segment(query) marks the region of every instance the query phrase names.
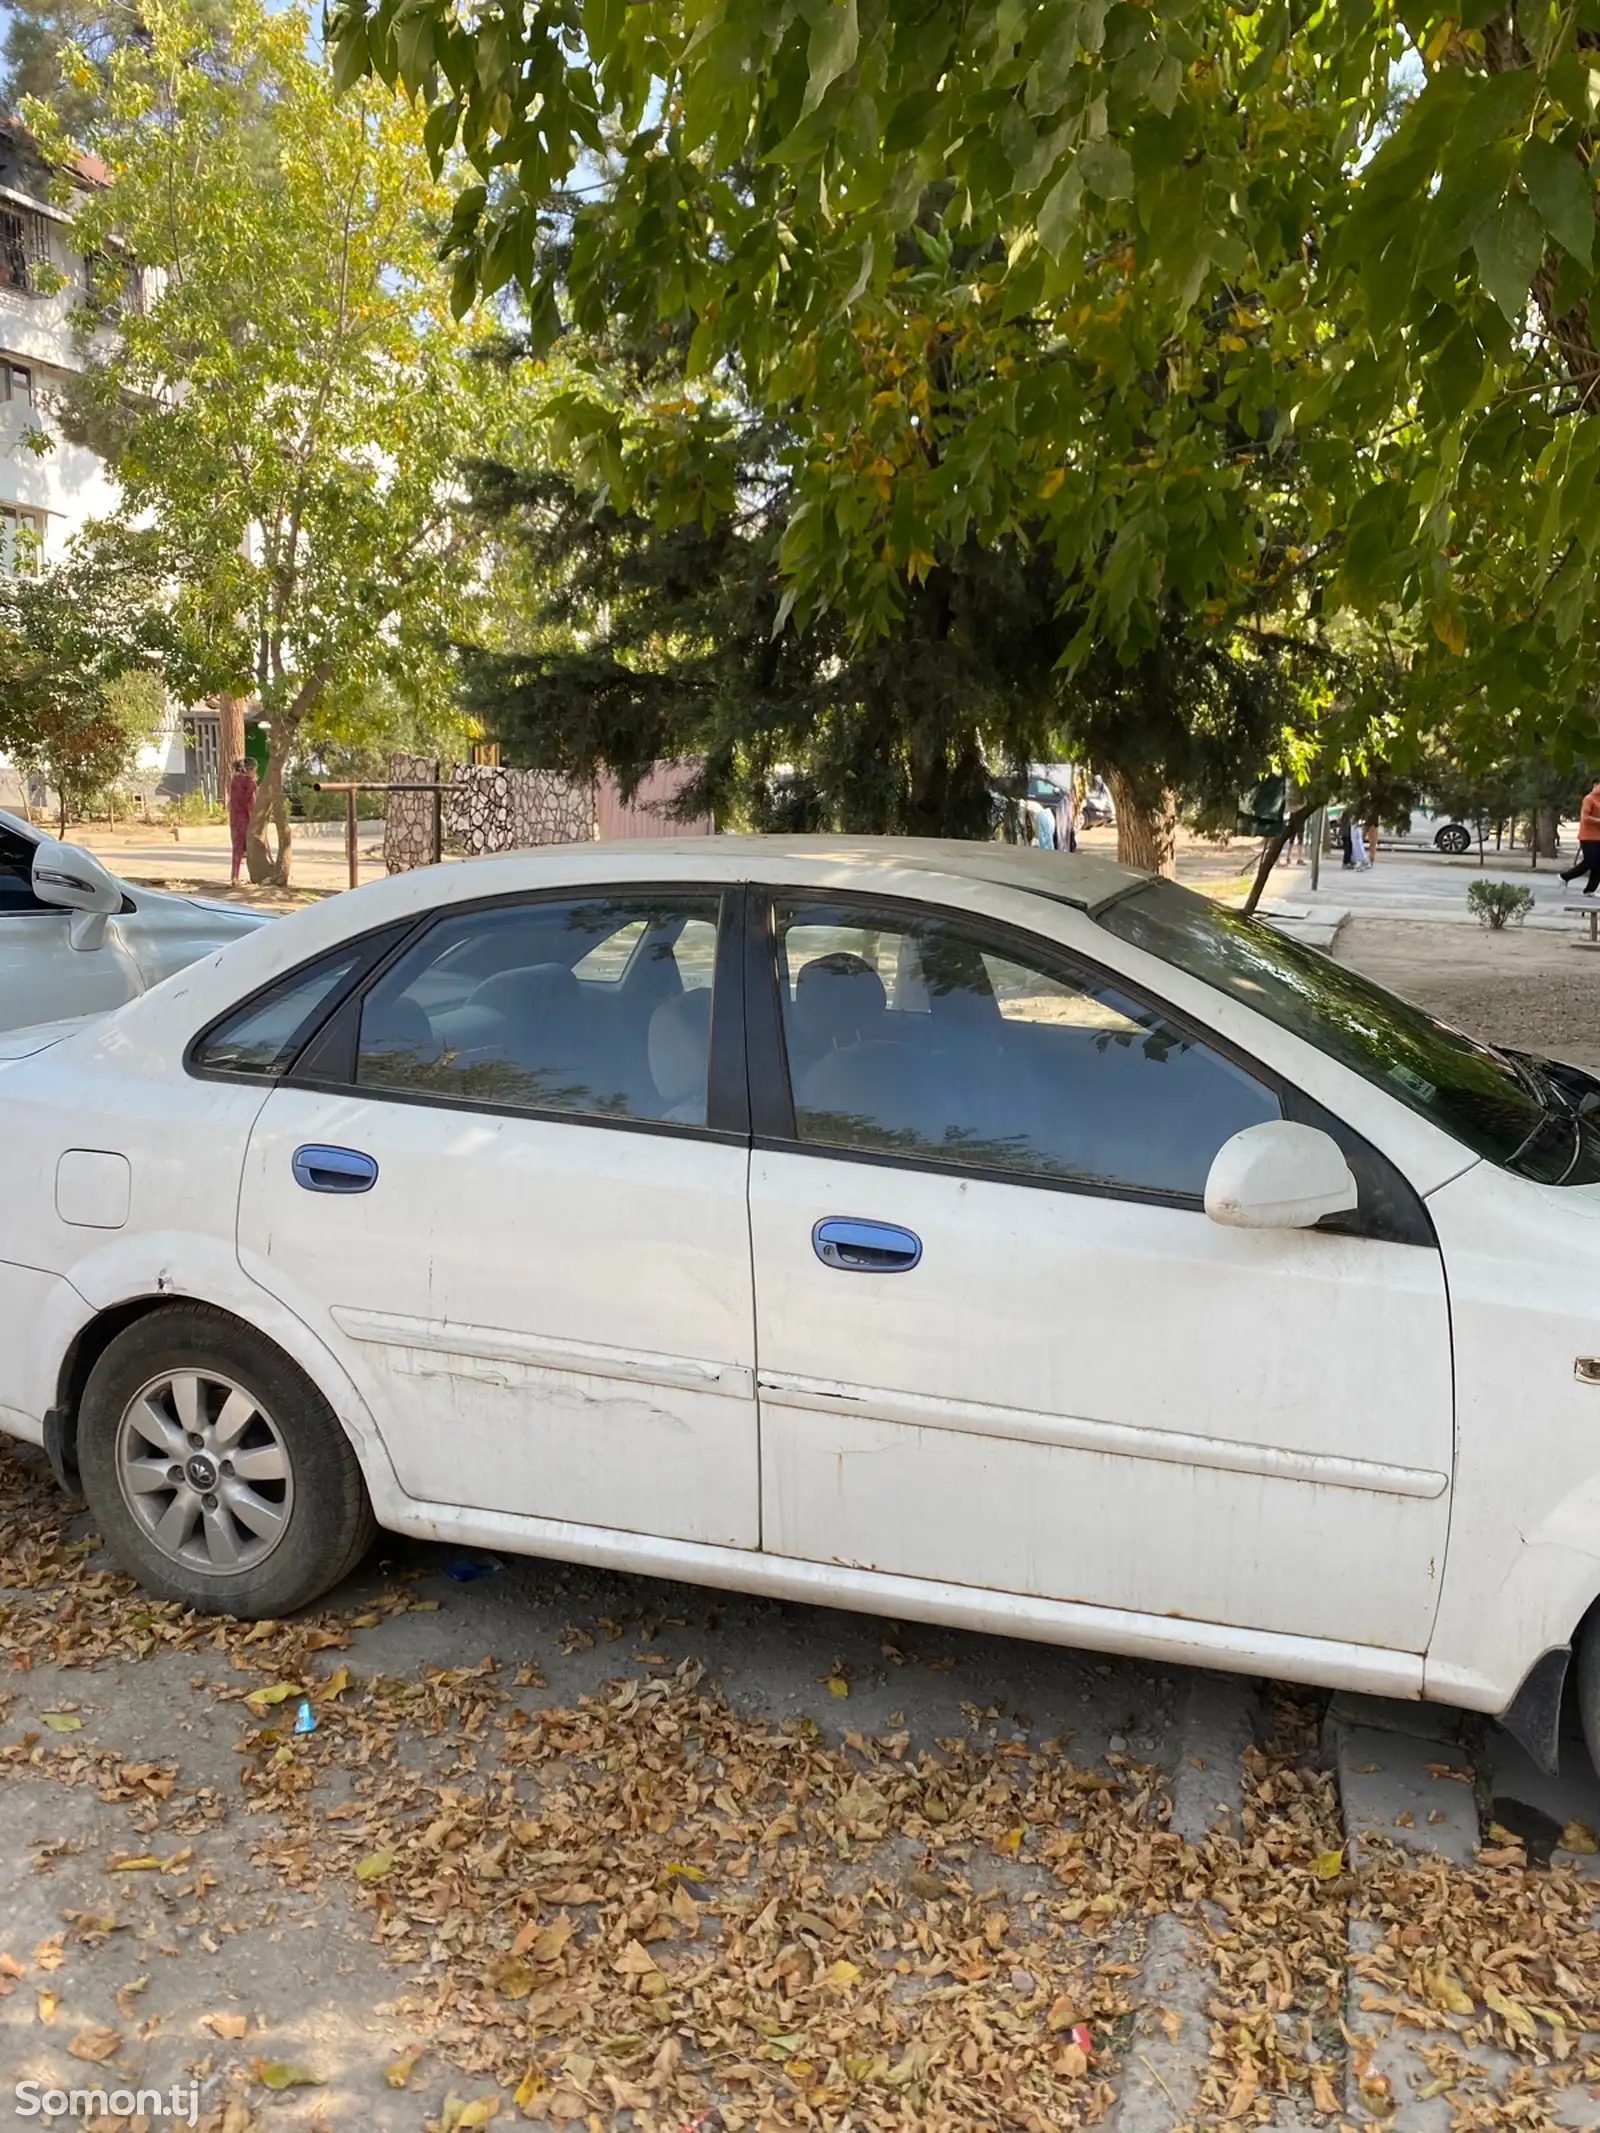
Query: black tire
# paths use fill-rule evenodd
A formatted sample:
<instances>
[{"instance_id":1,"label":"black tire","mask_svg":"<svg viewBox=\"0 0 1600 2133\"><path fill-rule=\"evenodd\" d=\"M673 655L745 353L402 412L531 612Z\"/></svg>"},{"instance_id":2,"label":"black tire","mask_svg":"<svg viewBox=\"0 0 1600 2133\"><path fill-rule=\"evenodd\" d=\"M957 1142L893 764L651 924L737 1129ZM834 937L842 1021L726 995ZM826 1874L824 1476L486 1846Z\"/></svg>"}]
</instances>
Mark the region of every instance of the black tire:
<instances>
[{"instance_id":1,"label":"black tire","mask_svg":"<svg viewBox=\"0 0 1600 2133\"><path fill-rule=\"evenodd\" d=\"M1435 848L1444 853L1458 856L1467 853L1471 845L1471 834L1465 825L1452 823L1444 825L1436 833L1434 840Z\"/></svg>"},{"instance_id":2,"label":"black tire","mask_svg":"<svg viewBox=\"0 0 1600 2133\"><path fill-rule=\"evenodd\" d=\"M1600 1610L1591 1612L1574 1643L1572 1667L1580 1716L1587 1749L1596 1772L1600 1774Z\"/></svg>"},{"instance_id":3,"label":"black tire","mask_svg":"<svg viewBox=\"0 0 1600 2133\"><path fill-rule=\"evenodd\" d=\"M174 1302L141 1318L111 1341L92 1370L79 1407L77 1458L85 1495L104 1541L120 1565L155 1595L205 1611L250 1618L282 1617L308 1604L351 1572L370 1546L377 1529L355 1451L325 1400L305 1374L264 1335L210 1305ZM124 1424L143 1392L166 1373L223 1378L260 1406L272 1456L284 1466L287 1479L261 1486L283 1492L284 1516L277 1537L247 1545L267 1548L259 1560L231 1572L180 1559L160 1546L131 1506L150 1484L124 1491L129 1437ZM158 1465L165 1453L139 1467Z\"/></svg>"}]
</instances>

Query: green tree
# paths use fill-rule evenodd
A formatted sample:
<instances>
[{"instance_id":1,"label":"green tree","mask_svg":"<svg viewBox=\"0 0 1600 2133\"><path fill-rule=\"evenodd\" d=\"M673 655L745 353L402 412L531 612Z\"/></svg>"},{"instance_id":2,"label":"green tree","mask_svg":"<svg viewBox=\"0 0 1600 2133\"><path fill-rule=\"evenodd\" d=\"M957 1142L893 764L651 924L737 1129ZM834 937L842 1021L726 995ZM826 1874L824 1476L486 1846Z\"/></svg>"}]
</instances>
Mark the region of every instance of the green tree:
<instances>
[{"instance_id":1,"label":"green tree","mask_svg":"<svg viewBox=\"0 0 1600 2133\"><path fill-rule=\"evenodd\" d=\"M569 319L597 333L618 309L641 331L665 322L688 346L688 403L636 421L607 394L575 393L567 418L613 501L694 517L717 465L719 381L732 370L755 406L801 425L781 568L800 617L830 607L859 635L889 634L941 557L1014 537L1045 546L1082 619L1068 664L1159 647L1177 609L1224 640L1273 609L1403 620L1414 638L1404 716L1417 734L1450 720L1468 756L1509 718L1519 738L1581 755L1594 741L1592 677L1600 650L1600 359L1593 333L1596 0L1402 7L1394 0L1308 10L1298 0L1141 6L1097 0L932 0L914 10L887 0L548 0L527 8L441 0L345 0L331 26L342 72L397 80L427 103L435 150L459 143L474 167L450 228L460 299L517 285L539 338ZM587 195L588 162L604 149L609 181Z\"/></svg>"},{"instance_id":2,"label":"green tree","mask_svg":"<svg viewBox=\"0 0 1600 2133\"><path fill-rule=\"evenodd\" d=\"M336 99L327 68L307 52L307 17L237 0L220 45L190 0L150 0L144 41L114 49L85 146L103 158L111 180L79 208L75 237L88 254L139 261L144 301L124 308L114 342L98 336L67 419L110 458L121 487L120 524L154 524L170 588L174 640L182 646L192 694L253 693L271 743L249 849L251 879L287 881L291 849L282 778L298 750L323 738L345 739L375 683L388 677L414 697L449 685L444 640L461 626L480 588L455 463L463 444L490 431L500 373L474 359L474 336L451 318L433 251L447 195L431 178L418 120L379 90ZM28 105L29 119L49 138L48 115Z\"/></svg>"},{"instance_id":3,"label":"green tree","mask_svg":"<svg viewBox=\"0 0 1600 2133\"><path fill-rule=\"evenodd\" d=\"M61 834L88 796L123 777L145 727L144 715L166 641L159 586L146 551L80 539L64 558L33 572L0 577L0 749L26 770L40 772L57 791Z\"/></svg>"}]
</instances>

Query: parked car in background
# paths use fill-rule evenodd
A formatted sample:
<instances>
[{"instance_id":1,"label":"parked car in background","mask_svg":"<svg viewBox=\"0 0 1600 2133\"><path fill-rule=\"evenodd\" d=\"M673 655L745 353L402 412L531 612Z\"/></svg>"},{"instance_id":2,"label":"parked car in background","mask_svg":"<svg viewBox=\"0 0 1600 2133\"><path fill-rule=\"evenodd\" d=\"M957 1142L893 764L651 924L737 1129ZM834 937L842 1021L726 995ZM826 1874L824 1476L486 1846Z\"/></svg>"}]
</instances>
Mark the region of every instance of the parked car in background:
<instances>
[{"instance_id":1,"label":"parked car in background","mask_svg":"<svg viewBox=\"0 0 1600 2133\"><path fill-rule=\"evenodd\" d=\"M356 1564L376 1527L845 1607L1498 1713L1547 1762L1571 1655L1591 1743L1600 1749L1600 1336L1592 1290L1600 1179L1595 1078L1475 1043L1308 948L1176 886L1092 856L905 840L734 837L555 848L403 874L300 911L0 1072L0 1426L78 1476L113 1555L158 1595L241 1616L279 1616L308 1603Z\"/></svg>"},{"instance_id":2,"label":"parked car in background","mask_svg":"<svg viewBox=\"0 0 1600 2133\"><path fill-rule=\"evenodd\" d=\"M1116 817L1114 803L1103 776L1096 774L1089 779L1080 804L1080 822L1083 827L1115 826Z\"/></svg>"},{"instance_id":3,"label":"parked car in background","mask_svg":"<svg viewBox=\"0 0 1600 2133\"><path fill-rule=\"evenodd\" d=\"M0 810L0 1031L108 1011L135 997L180 968L267 923L273 914L121 883L88 852L59 840Z\"/></svg>"}]
</instances>

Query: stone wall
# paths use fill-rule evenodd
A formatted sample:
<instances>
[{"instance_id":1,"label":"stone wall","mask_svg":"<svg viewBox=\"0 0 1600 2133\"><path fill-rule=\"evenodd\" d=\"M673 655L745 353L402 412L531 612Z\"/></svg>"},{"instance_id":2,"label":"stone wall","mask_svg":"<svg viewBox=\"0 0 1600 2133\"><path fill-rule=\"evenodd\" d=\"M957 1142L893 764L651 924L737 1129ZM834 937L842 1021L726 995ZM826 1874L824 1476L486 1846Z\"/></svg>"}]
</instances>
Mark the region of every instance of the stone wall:
<instances>
[{"instance_id":1,"label":"stone wall","mask_svg":"<svg viewBox=\"0 0 1600 2133\"><path fill-rule=\"evenodd\" d=\"M553 772L458 764L450 770L440 802L443 852L455 856L475 856L542 845L589 841L594 836L595 800L593 789ZM391 874L433 862L435 797L427 793L390 793L383 840L386 869ZM437 760L396 753L390 757L389 776L392 781L435 781L441 773Z\"/></svg>"}]
</instances>

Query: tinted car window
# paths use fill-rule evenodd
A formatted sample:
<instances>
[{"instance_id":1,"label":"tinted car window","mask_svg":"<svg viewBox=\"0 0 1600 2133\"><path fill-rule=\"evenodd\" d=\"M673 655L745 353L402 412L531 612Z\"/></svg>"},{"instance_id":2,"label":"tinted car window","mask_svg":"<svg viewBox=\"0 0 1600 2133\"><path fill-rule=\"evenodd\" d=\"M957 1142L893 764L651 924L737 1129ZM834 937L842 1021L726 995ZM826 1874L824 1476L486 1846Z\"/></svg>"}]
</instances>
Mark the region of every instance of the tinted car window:
<instances>
[{"instance_id":1,"label":"tinted car window","mask_svg":"<svg viewBox=\"0 0 1600 2133\"><path fill-rule=\"evenodd\" d=\"M1548 1184L1600 1183L1600 1134L1569 1071L1480 1043L1374 984L1346 966L1170 882L1153 882L1110 906L1099 918L1107 930L1223 992L1350 1068L1437 1124L1479 1155Z\"/></svg>"},{"instance_id":2,"label":"tinted car window","mask_svg":"<svg viewBox=\"0 0 1600 2133\"><path fill-rule=\"evenodd\" d=\"M0 916L17 911L35 911L46 908L34 894L31 879L34 846L31 841L0 825Z\"/></svg>"},{"instance_id":3,"label":"tinted car window","mask_svg":"<svg viewBox=\"0 0 1600 2133\"><path fill-rule=\"evenodd\" d=\"M199 1068L213 1072L276 1077L286 1073L327 1006L360 969L367 953L363 947L351 947L297 972L256 997L212 1030L196 1049L193 1062Z\"/></svg>"},{"instance_id":4,"label":"tinted car window","mask_svg":"<svg viewBox=\"0 0 1600 2133\"><path fill-rule=\"evenodd\" d=\"M805 1142L927 1158L1060 1181L1200 1199L1215 1152L1232 1133L1282 1114L1273 1093L1188 1032L1046 949L999 949L951 920L879 917L869 910L795 903L778 909L782 1010L798 1136Z\"/></svg>"},{"instance_id":5,"label":"tinted car window","mask_svg":"<svg viewBox=\"0 0 1600 2133\"><path fill-rule=\"evenodd\" d=\"M606 897L534 902L443 917L374 985L362 1008L357 1078L364 1087L424 1092L443 1099L501 1107L704 1125L706 1112L717 898L685 897Z\"/></svg>"}]
</instances>

